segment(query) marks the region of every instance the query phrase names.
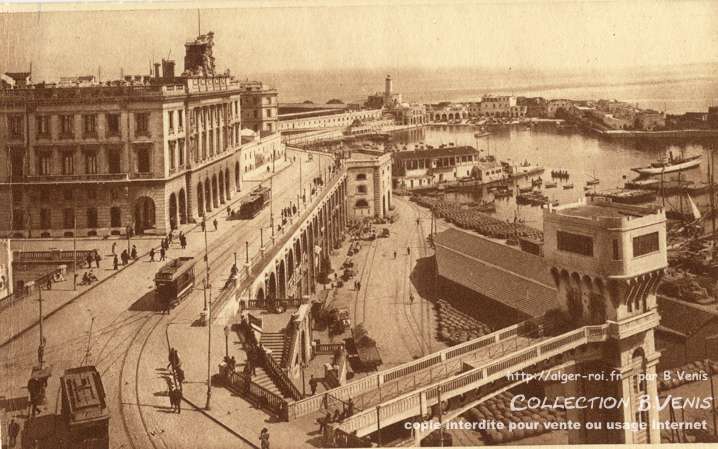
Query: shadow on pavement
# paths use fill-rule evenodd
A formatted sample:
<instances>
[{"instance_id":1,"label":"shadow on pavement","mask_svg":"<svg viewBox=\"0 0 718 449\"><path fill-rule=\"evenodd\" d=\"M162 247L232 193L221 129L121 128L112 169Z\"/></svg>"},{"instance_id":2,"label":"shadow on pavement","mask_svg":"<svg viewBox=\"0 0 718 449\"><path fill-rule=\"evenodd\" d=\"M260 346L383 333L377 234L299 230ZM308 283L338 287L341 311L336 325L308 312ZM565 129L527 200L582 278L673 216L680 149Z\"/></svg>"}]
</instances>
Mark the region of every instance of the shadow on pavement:
<instances>
[{"instance_id":1,"label":"shadow on pavement","mask_svg":"<svg viewBox=\"0 0 718 449\"><path fill-rule=\"evenodd\" d=\"M132 304L129 308L130 311L149 311L158 312L160 311L160 307L159 303L156 299L156 294L155 290L151 290L144 295Z\"/></svg>"}]
</instances>

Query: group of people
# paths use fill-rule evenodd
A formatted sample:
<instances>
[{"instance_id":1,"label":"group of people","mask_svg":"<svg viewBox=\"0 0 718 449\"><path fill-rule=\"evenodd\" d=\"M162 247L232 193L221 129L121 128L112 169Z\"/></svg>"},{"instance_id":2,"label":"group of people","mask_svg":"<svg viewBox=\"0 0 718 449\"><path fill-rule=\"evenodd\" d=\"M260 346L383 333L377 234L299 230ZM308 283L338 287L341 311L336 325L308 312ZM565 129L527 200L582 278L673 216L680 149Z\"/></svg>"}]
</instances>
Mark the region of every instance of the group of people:
<instances>
[{"instance_id":1,"label":"group of people","mask_svg":"<svg viewBox=\"0 0 718 449\"><path fill-rule=\"evenodd\" d=\"M128 264L130 259L137 259L137 249L135 245L132 245L131 251L129 253L125 248L119 256L116 254L116 242L113 242L112 246L113 262L113 269L117 270L120 264L120 261L123 266Z\"/></svg>"},{"instance_id":2,"label":"group of people","mask_svg":"<svg viewBox=\"0 0 718 449\"><path fill-rule=\"evenodd\" d=\"M169 362L167 368L171 370L173 379L169 386L169 390L168 394L173 412L181 413L181 405L183 385L185 378L178 352L176 348L170 347L168 355L168 360Z\"/></svg>"},{"instance_id":3,"label":"group of people","mask_svg":"<svg viewBox=\"0 0 718 449\"><path fill-rule=\"evenodd\" d=\"M95 262L96 264L96 268L100 269L100 265L101 257L98 251L93 251L95 252L88 252L86 258L88 269L92 269L92 263Z\"/></svg>"},{"instance_id":4,"label":"group of people","mask_svg":"<svg viewBox=\"0 0 718 449\"><path fill-rule=\"evenodd\" d=\"M354 406L353 399L349 398L347 402L343 403L342 409L336 408L333 413L331 411L327 410L324 416L317 419L317 423L319 424L319 432L323 434L325 430L327 425L331 423L339 423L350 417L354 414Z\"/></svg>"},{"instance_id":5,"label":"group of people","mask_svg":"<svg viewBox=\"0 0 718 449\"><path fill-rule=\"evenodd\" d=\"M95 274L94 275L92 268L88 271L84 272L80 285L90 285L94 282L98 281L98 279Z\"/></svg>"},{"instance_id":6,"label":"group of people","mask_svg":"<svg viewBox=\"0 0 718 449\"><path fill-rule=\"evenodd\" d=\"M203 233L206 229L206 223L203 216L203 219L200 224L201 226L201 230ZM217 231L218 229L218 220L215 218L212 223L213 223L214 230ZM231 208L230 208L228 213L231 214Z\"/></svg>"}]
</instances>

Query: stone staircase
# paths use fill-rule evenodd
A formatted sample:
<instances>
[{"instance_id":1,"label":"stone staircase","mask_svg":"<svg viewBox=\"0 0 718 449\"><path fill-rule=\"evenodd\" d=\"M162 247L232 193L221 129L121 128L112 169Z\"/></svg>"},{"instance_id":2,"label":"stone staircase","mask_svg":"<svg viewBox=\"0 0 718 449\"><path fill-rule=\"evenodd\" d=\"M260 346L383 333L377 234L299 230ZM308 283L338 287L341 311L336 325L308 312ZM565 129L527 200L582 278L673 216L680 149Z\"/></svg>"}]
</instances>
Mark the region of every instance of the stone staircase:
<instances>
[{"instance_id":1,"label":"stone staircase","mask_svg":"<svg viewBox=\"0 0 718 449\"><path fill-rule=\"evenodd\" d=\"M270 350L273 359L281 366L284 357L285 347L285 336L283 332L276 332L274 333L263 333L260 341L261 345Z\"/></svg>"},{"instance_id":2,"label":"stone staircase","mask_svg":"<svg viewBox=\"0 0 718 449\"><path fill-rule=\"evenodd\" d=\"M273 381L270 376L264 368L258 366L255 370L255 376L252 377L252 382L258 385L280 397L285 397Z\"/></svg>"}]
</instances>

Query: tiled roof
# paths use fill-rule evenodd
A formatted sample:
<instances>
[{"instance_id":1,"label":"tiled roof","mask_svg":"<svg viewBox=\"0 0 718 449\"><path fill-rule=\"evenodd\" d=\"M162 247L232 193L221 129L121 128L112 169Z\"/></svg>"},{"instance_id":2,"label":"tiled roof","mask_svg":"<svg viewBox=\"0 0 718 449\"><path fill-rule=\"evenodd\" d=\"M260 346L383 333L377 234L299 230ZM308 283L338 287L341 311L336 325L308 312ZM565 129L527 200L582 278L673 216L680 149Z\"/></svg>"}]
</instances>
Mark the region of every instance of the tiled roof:
<instances>
[{"instance_id":1,"label":"tiled roof","mask_svg":"<svg viewBox=\"0 0 718 449\"><path fill-rule=\"evenodd\" d=\"M700 307L685 302L659 295L657 298L658 310L661 317L660 327L666 328L687 337L693 335L709 322L718 318L718 314L706 310Z\"/></svg>"},{"instance_id":2,"label":"tiled roof","mask_svg":"<svg viewBox=\"0 0 718 449\"><path fill-rule=\"evenodd\" d=\"M519 311L531 316L540 316L548 310L558 307L557 293L547 265L543 258L508 246L497 243L478 235L454 228L449 229L436 235L435 239L438 268L441 276Z\"/></svg>"}]
</instances>

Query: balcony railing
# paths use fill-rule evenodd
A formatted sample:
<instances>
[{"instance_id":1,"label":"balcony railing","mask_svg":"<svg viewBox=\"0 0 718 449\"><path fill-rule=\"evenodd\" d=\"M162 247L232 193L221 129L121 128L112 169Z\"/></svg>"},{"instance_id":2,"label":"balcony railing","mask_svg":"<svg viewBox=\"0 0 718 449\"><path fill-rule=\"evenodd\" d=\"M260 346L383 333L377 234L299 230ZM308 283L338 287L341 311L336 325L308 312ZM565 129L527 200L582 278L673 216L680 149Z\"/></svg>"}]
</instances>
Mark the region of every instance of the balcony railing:
<instances>
[{"instance_id":1,"label":"balcony railing","mask_svg":"<svg viewBox=\"0 0 718 449\"><path fill-rule=\"evenodd\" d=\"M88 181L120 181L129 179L127 173L95 173L93 174L50 175L29 175L23 178L26 182L65 182ZM14 177L12 181L16 181Z\"/></svg>"}]
</instances>

